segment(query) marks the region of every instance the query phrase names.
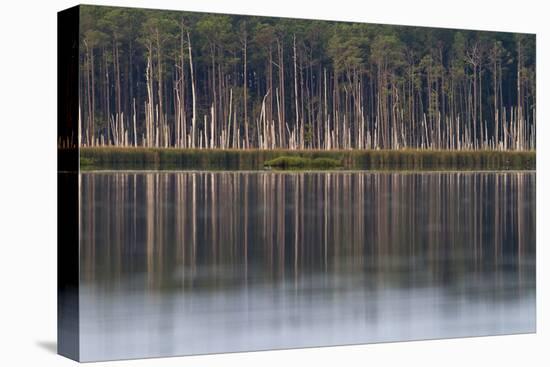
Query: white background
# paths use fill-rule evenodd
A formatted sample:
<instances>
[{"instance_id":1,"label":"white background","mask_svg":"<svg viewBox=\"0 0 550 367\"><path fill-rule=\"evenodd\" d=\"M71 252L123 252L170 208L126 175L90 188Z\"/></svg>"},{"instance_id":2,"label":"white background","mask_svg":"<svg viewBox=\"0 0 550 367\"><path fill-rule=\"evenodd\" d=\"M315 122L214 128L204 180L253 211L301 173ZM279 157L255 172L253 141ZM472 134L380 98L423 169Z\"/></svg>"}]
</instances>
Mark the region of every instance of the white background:
<instances>
[{"instance_id":1,"label":"white background","mask_svg":"<svg viewBox=\"0 0 550 367\"><path fill-rule=\"evenodd\" d=\"M8 0L2 3L0 14L0 245L0 366L66 366L77 364L55 354L56 326L56 12L78 3L71 1L47 1L39 2ZM544 216L549 206L548 153L549 135L548 131L550 74L550 20L543 1L518 0L508 1L455 0L451 1L396 0L354 1L348 0L300 2L296 0L254 1L237 0L145 1L92 1L99 4L323 19L537 33L537 220L537 285L537 334L338 347L154 359L101 363L93 365L140 366L264 366L307 365L322 366L345 365L377 365L468 366L487 365L510 366L548 366L550 344L548 323L549 253L545 248L548 244L548 226Z\"/></svg>"}]
</instances>

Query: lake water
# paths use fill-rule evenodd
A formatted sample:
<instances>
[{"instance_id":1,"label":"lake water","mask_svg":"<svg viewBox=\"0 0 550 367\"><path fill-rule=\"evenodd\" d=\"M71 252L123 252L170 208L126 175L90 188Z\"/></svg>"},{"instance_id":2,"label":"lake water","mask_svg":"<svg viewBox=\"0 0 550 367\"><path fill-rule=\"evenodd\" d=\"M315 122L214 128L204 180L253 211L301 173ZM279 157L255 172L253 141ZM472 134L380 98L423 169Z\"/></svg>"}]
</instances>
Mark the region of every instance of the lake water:
<instances>
[{"instance_id":1,"label":"lake water","mask_svg":"<svg viewBox=\"0 0 550 367\"><path fill-rule=\"evenodd\" d=\"M423 173L324 172L308 173L236 172L93 172L80 174L81 227L80 268L80 356L83 361L394 341L535 332L535 172L463 172Z\"/></svg>"}]
</instances>

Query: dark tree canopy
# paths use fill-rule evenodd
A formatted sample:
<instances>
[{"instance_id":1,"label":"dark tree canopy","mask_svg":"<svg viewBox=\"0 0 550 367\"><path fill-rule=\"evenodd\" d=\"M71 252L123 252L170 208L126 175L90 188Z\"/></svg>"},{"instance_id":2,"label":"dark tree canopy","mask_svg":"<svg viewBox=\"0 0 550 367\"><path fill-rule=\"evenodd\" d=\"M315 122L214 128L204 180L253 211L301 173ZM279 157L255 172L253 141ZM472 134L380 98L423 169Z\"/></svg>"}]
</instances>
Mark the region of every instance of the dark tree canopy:
<instances>
[{"instance_id":1,"label":"dark tree canopy","mask_svg":"<svg viewBox=\"0 0 550 367\"><path fill-rule=\"evenodd\" d=\"M92 6L80 6L80 137L82 145L157 146L189 148L392 149L408 148L529 150L535 148L535 35L290 19Z\"/></svg>"}]
</instances>

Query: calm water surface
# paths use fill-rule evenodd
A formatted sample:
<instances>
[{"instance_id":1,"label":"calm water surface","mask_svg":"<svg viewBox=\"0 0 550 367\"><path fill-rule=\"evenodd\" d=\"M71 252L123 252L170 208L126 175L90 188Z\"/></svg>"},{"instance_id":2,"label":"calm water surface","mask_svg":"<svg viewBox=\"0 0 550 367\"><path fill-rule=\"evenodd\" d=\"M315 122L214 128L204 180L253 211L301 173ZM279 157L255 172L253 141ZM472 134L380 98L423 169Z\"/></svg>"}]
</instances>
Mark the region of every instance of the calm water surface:
<instances>
[{"instance_id":1,"label":"calm water surface","mask_svg":"<svg viewBox=\"0 0 550 367\"><path fill-rule=\"evenodd\" d=\"M82 360L96 360L421 339L535 332L535 172L388 173L356 172L283 173L263 172L98 172L80 174L81 220L80 352Z\"/></svg>"}]
</instances>

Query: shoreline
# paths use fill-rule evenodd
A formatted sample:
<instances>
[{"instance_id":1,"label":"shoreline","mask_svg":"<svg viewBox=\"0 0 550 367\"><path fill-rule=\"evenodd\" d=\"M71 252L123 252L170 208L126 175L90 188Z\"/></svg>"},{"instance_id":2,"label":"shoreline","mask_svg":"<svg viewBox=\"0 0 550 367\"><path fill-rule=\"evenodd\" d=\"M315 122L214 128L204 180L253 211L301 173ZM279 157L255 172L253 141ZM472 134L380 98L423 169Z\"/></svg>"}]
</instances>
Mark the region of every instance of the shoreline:
<instances>
[{"instance_id":1,"label":"shoreline","mask_svg":"<svg viewBox=\"0 0 550 367\"><path fill-rule=\"evenodd\" d=\"M323 167L303 165L299 167L277 167L273 170L363 170L382 171L386 170L409 171L443 171L447 170L462 171L481 171L536 170L536 151L504 151L482 150L459 151L437 150L291 150L284 149L270 150L251 149L247 150L229 149L182 149L178 148L110 147L81 147L79 151L79 166L82 171L105 170L262 170L270 168L264 166L266 162L279 158L297 158L308 160L330 159L340 163L339 167L329 166Z\"/></svg>"}]
</instances>

